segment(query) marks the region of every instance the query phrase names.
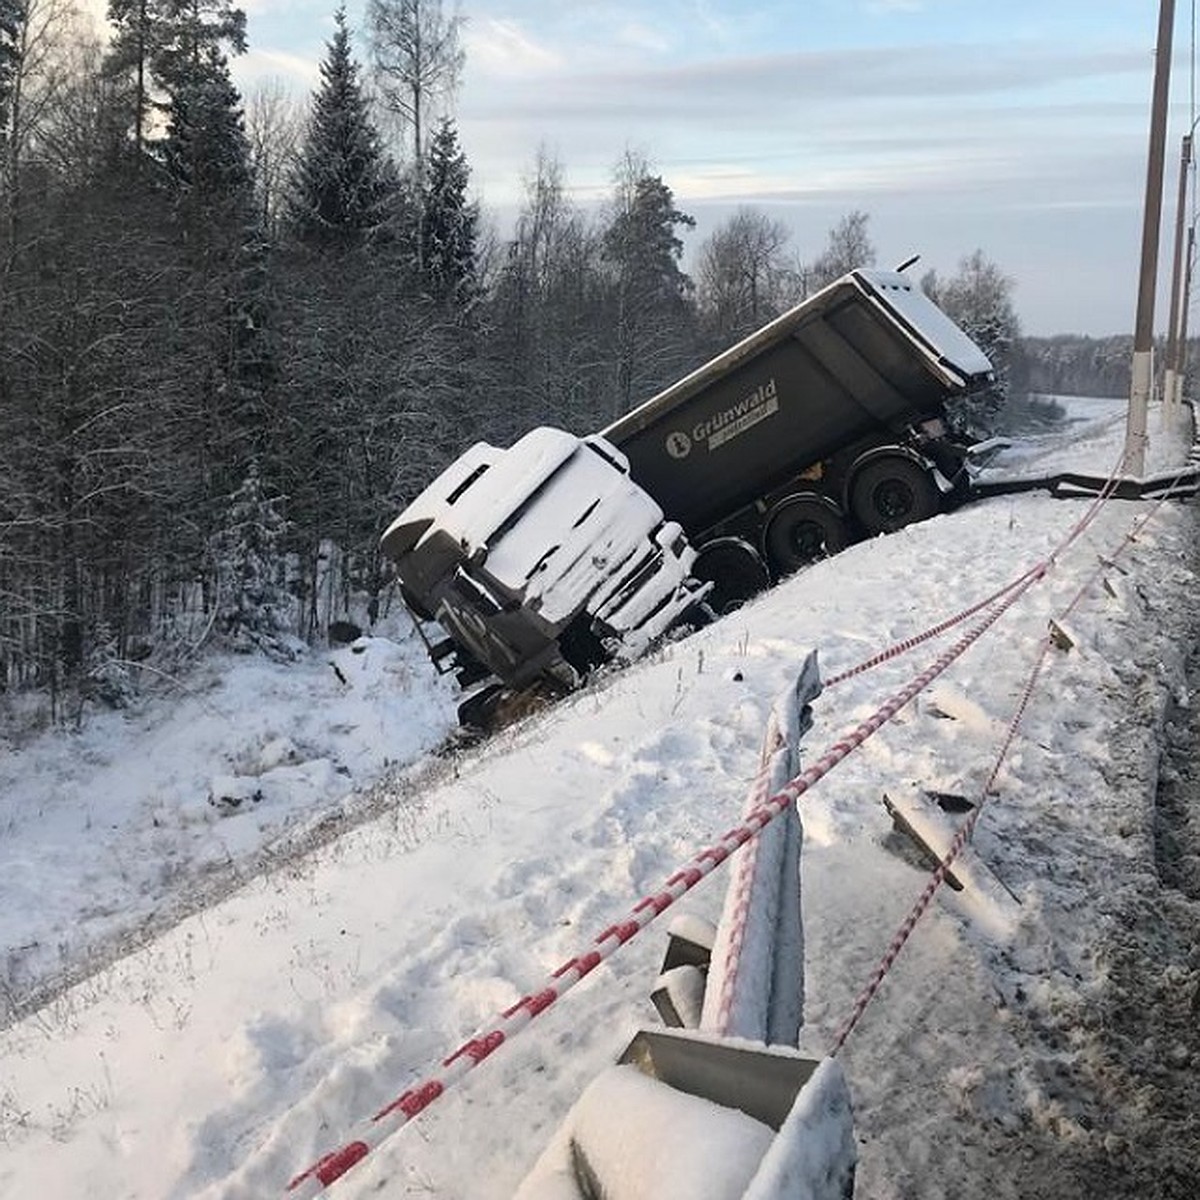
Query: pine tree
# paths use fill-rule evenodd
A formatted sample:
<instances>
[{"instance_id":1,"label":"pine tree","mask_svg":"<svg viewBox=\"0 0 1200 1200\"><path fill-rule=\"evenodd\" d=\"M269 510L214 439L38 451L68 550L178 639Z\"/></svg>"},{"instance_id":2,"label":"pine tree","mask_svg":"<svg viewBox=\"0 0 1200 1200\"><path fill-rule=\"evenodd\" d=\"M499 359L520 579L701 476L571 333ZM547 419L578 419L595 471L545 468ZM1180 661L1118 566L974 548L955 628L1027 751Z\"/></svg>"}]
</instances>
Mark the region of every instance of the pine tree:
<instances>
[{"instance_id":1,"label":"pine tree","mask_svg":"<svg viewBox=\"0 0 1200 1200\"><path fill-rule=\"evenodd\" d=\"M195 84L196 76L214 52L240 54L246 51L245 14L225 0L109 0L108 15L114 30L105 67L111 77L127 80L135 145L140 155L155 109L169 111L181 90Z\"/></svg>"},{"instance_id":2,"label":"pine tree","mask_svg":"<svg viewBox=\"0 0 1200 1200\"><path fill-rule=\"evenodd\" d=\"M470 172L464 152L460 147L454 122L448 118L441 122L431 144L427 163L420 263L428 288L434 297L464 308L469 307L478 296L476 245L479 215L478 206L466 198Z\"/></svg>"},{"instance_id":3,"label":"pine tree","mask_svg":"<svg viewBox=\"0 0 1200 1200\"><path fill-rule=\"evenodd\" d=\"M108 19L113 30L104 70L111 78L126 80L128 90L127 101L130 109L129 122L133 132L135 147L139 157L144 143L150 105L149 61L156 28L152 0L109 0Z\"/></svg>"},{"instance_id":4,"label":"pine tree","mask_svg":"<svg viewBox=\"0 0 1200 1200\"><path fill-rule=\"evenodd\" d=\"M234 7L226 0L147 0L157 5L158 28L150 58L155 81L172 100L181 89L194 85L197 74L203 74L215 53L222 56L226 50L235 55L246 52L246 20L244 11Z\"/></svg>"},{"instance_id":5,"label":"pine tree","mask_svg":"<svg viewBox=\"0 0 1200 1200\"><path fill-rule=\"evenodd\" d=\"M617 210L605 236L606 253L621 274L623 285L637 291L642 299L677 308L692 289L692 282L679 266L684 244L676 232L677 227L693 228L696 220L675 207L672 190L660 178L643 171L631 180L621 181Z\"/></svg>"},{"instance_id":6,"label":"pine tree","mask_svg":"<svg viewBox=\"0 0 1200 1200\"><path fill-rule=\"evenodd\" d=\"M216 541L217 571L220 582L219 626L235 649L246 651L258 649L277 657L291 657L295 645L286 632L292 624L292 601L282 583L282 542L287 524L279 511L280 501L265 494L256 463L252 462L243 481L229 500L222 530Z\"/></svg>"},{"instance_id":7,"label":"pine tree","mask_svg":"<svg viewBox=\"0 0 1200 1200\"><path fill-rule=\"evenodd\" d=\"M676 230L695 226L694 218L676 208L671 188L639 162L628 158L622 166L613 218L604 234L604 253L612 269L615 306L615 378L613 416L626 411L684 372L694 356L692 309L689 303L694 284L679 265L684 246Z\"/></svg>"},{"instance_id":8,"label":"pine tree","mask_svg":"<svg viewBox=\"0 0 1200 1200\"><path fill-rule=\"evenodd\" d=\"M351 54L344 7L335 14L336 30L320 68L322 84L313 101L313 109L300 159L292 178L289 206L291 226L299 240L318 247L347 249L361 244L386 223L388 199L394 189L390 185L391 167L386 161L359 80L359 67Z\"/></svg>"},{"instance_id":9,"label":"pine tree","mask_svg":"<svg viewBox=\"0 0 1200 1200\"><path fill-rule=\"evenodd\" d=\"M244 217L249 213L252 183L240 96L230 79L228 65L222 53L210 45L186 73L178 76L169 109L169 125L160 150L167 172L194 221L206 217Z\"/></svg>"},{"instance_id":10,"label":"pine tree","mask_svg":"<svg viewBox=\"0 0 1200 1200\"><path fill-rule=\"evenodd\" d=\"M119 709L128 707L137 696L137 688L127 662L121 658L117 635L107 621L101 621L97 625L90 640L90 647L86 664L86 690L97 699L111 708Z\"/></svg>"}]
</instances>

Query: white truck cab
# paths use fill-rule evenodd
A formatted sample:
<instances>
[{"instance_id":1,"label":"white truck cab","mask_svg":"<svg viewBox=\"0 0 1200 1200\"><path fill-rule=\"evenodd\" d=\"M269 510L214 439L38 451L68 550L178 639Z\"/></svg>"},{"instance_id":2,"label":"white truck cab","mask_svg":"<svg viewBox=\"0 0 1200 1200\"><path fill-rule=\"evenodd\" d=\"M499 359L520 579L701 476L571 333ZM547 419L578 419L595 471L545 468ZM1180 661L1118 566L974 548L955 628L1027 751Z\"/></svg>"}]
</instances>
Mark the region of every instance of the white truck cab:
<instances>
[{"instance_id":1,"label":"white truck cab","mask_svg":"<svg viewBox=\"0 0 1200 1200\"><path fill-rule=\"evenodd\" d=\"M564 690L576 686L588 668L612 657L634 657L696 607L708 588L689 577L695 554L678 523L667 522L659 505L629 477L628 459L600 436L579 437L545 426L531 431L505 451L480 442L455 461L395 519L382 538L383 551L394 560L407 605L418 619L438 621L451 640L430 649L441 670L456 670L465 684L492 674L510 688L523 688L540 681Z\"/></svg>"}]
</instances>

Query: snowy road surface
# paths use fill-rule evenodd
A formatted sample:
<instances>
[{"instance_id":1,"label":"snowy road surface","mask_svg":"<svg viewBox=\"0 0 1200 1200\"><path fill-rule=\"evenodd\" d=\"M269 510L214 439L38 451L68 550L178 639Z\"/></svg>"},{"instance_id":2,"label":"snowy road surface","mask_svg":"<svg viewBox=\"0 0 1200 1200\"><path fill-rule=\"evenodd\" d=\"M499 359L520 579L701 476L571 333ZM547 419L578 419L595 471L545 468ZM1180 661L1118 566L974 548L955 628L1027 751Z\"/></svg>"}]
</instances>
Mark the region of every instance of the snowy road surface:
<instances>
[{"instance_id":1,"label":"snowy road surface","mask_svg":"<svg viewBox=\"0 0 1200 1200\"><path fill-rule=\"evenodd\" d=\"M818 648L826 678L968 606L1046 558L1088 506L1027 494L993 499L860 546L807 570L739 612L417 777L396 776L345 800L344 811L375 813L342 836L256 875L258 846L279 835L291 793L310 815L337 796L338 779L368 781L385 760L411 761L446 728L449 695L431 688L409 648L369 643L370 678L342 688L326 664L295 670L307 694L277 699L284 674L238 684L239 669L199 687L232 735L194 718L195 743L162 711L84 730L70 759L47 737L26 744L2 763L4 848L0 895L9 968L20 983L59 966L47 948L60 939L64 955L141 925L214 860L249 876L237 891L185 918L0 1033L0 1194L43 1198L276 1196L288 1180L588 942L735 820L756 763L765 715L810 648ZM885 792L915 787L979 798L1049 622L1095 577L1067 623L1077 645L1050 656L975 836L975 851L1020 902L1015 916L996 901L943 890L842 1053L856 1107L860 1195L874 1197L1194 1196L1197 1192L1197 893L1189 653L1197 629L1195 515L1188 505L1114 502L972 651L805 796L806 1050L822 1054L928 876L880 803ZM509 1197L580 1090L653 1015L647 997L665 941L655 924L337 1185L337 1196ZM822 694L806 745L815 756L876 708L955 639L953 634ZM1096 402L1053 450L1054 465L1107 472L1120 441L1120 403ZM214 756L242 778L266 778L264 795L222 815L206 801ZM727 876L718 870L682 906L715 918ZM355 705L353 752L340 748L336 704ZM1153 516L1112 567L1096 572L1153 508ZM1151 426L1161 445L1182 455L1182 442ZM268 767L283 737L297 752Z\"/></svg>"}]
</instances>

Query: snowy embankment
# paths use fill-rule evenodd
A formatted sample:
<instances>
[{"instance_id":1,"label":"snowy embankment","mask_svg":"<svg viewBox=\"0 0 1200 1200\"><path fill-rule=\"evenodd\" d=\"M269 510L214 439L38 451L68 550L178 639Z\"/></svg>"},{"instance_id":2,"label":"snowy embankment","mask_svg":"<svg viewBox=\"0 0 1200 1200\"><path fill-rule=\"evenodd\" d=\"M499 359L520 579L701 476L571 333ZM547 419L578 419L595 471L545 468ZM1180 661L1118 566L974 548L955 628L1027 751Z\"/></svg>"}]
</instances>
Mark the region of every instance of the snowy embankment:
<instances>
[{"instance_id":1,"label":"snowy embankment","mask_svg":"<svg viewBox=\"0 0 1200 1200\"><path fill-rule=\"evenodd\" d=\"M46 1198L269 1196L557 967L735 820L756 766L765 714L814 646L828 677L970 605L1048 556L1089 505L1031 494L993 499L847 551L802 573L732 616L448 761L443 780L417 788L401 777L349 802L379 815L196 913L0 1034L0 1194ZM1186 931L1200 928L1181 878L1164 878L1156 782L1168 702L1186 710L1185 661L1196 625L1193 510L1164 504L1070 615L1076 646L1050 656L973 840L978 862L1002 883L984 893L942 891L841 1054L856 1105L861 1196L1187 1195L1135 1189L1147 1144L1186 1165L1200 1140L1163 1145L1152 1088L1181 1097L1197 1047L1175 1008L1195 995L1200 964L1188 956ZM965 657L802 799L807 957L805 1050L822 1055L928 876L910 845L895 833L881 798L915 787L979 800L1047 627L1154 505L1115 501ZM5 762L5 799L31 794L42 817L6 810L5 853L45 873L46 889L0 878L9 953L70 921L70 885L117 908L167 896L163 864L189 846L251 847L274 803L269 797L222 818L207 810L208 760L284 736L332 761L314 730L333 721L329 694L303 696L303 717L249 692L245 714L226 699L237 738L226 744L193 716L199 759L167 717L120 753L98 725L79 736L110 764L72 766L41 740ZM665 941L654 925L337 1185L337 1195L424 1194L485 1200L510 1196L584 1085L654 1016L647 999ZM424 692L416 664L362 696L363 753L400 758L403 737L427 738L446 718L446 695ZM958 636L954 633L822 694L805 745L814 756L875 710ZM1121 442L1120 404L1093 402L1054 467L1107 472ZM680 905L714 919L728 875L720 870ZM94 815L86 828L51 827L72 797L86 797ZM52 856L114 823L108 848ZM152 796L118 786L123 774L154 780ZM104 821L102 796L125 797L119 819ZM1154 424L1159 446L1183 451Z\"/></svg>"},{"instance_id":2,"label":"snowy embankment","mask_svg":"<svg viewBox=\"0 0 1200 1200\"><path fill-rule=\"evenodd\" d=\"M313 840L370 810L372 796L355 793L394 764L412 763L440 743L454 723L453 685L433 676L407 615L398 615L379 630L399 636L367 638L283 665L251 654L209 657L182 681L150 680L153 697L124 712L92 711L79 730L0 742L0 1024L60 987L60 980L86 975L155 932L226 893L302 841Z\"/></svg>"}]
</instances>

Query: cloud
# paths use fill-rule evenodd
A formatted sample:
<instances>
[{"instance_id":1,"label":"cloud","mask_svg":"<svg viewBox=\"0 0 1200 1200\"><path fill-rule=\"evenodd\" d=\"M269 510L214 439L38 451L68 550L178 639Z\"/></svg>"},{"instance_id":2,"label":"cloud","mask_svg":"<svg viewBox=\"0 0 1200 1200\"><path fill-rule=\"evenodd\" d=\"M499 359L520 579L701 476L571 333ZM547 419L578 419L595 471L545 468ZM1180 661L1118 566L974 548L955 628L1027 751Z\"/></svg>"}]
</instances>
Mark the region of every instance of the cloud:
<instances>
[{"instance_id":1,"label":"cloud","mask_svg":"<svg viewBox=\"0 0 1200 1200\"><path fill-rule=\"evenodd\" d=\"M312 59L278 50L251 50L231 61L231 73L240 90L252 90L255 85L265 79L280 78L298 85L306 91L319 85L320 75L319 64Z\"/></svg>"},{"instance_id":2,"label":"cloud","mask_svg":"<svg viewBox=\"0 0 1200 1200\"><path fill-rule=\"evenodd\" d=\"M922 47L837 53L793 53L734 58L670 67L636 67L586 72L559 67L552 99L545 90L547 61L543 58L528 90L518 86L497 100L525 119L551 108L560 116L636 115L642 121L672 116L704 117L722 113L761 120L812 103L828 106L851 106L882 99L904 100L994 96L1037 89L1056 89L1072 83L1110 80L1120 75L1146 75L1145 55L1127 51L1055 51L1038 44L1018 49L994 47ZM518 66L509 70L510 80L519 85L523 71Z\"/></svg>"},{"instance_id":3,"label":"cloud","mask_svg":"<svg viewBox=\"0 0 1200 1200\"><path fill-rule=\"evenodd\" d=\"M657 54L664 53L671 49L672 41L660 30L640 22L635 21L623 24L616 34L616 41L621 45Z\"/></svg>"},{"instance_id":4,"label":"cloud","mask_svg":"<svg viewBox=\"0 0 1200 1200\"><path fill-rule=\"evenodd\" d=\"M496 18L487 18L467 24L463 38L470 73L502 81L517 79L536 79L561 72L566 64L563 56L536 41L516 21Z\"/></svg>"}]
</instances>

